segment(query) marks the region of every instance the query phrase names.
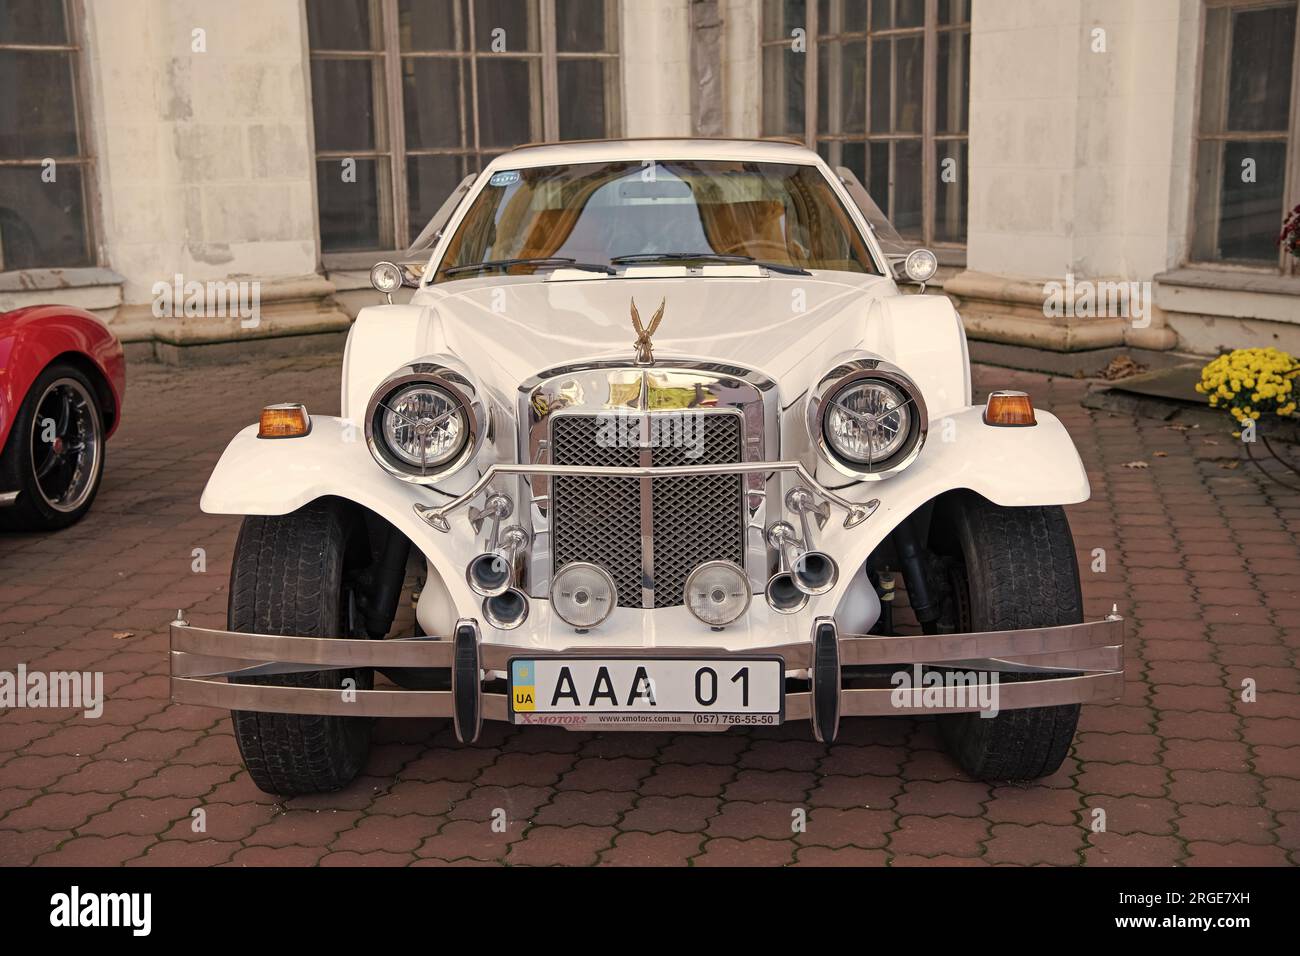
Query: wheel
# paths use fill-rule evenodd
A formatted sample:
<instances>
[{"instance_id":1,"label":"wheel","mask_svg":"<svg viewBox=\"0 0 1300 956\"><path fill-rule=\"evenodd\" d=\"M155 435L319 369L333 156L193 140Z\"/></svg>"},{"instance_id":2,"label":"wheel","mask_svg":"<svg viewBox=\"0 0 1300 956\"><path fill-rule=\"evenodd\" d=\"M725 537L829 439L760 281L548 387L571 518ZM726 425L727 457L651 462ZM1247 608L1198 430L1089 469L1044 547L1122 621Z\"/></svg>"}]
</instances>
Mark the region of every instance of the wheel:
<instances>
[{"instance_id":1,"label":"wheel","mask_svg":"<svg viewBox=\"0 0 1300 956\"><path fill-rule=\"evenodd\" d=\"M105 418L93 384L80 369L62 362L51 364L36 378L20 406L0 461L0 491L19 491L15 504L0 509L0 528L29 531L44 531L62 529L81 519L90 508L101 484L105 454Z\"/></svg>"},{"instance_id":2,"label":"wheel","mask_svg":"<svg viewBox=\"0 0 1300 956\"><path fill-rule=\"evenodd\" d=\"M1073 541L1066 515L1061 507L1000 507L972 493L960 498L949 514L949 578L959 631L986 631L1072 624L1082 622L1082 599ZM1067 756L1081 710L1079 704L1004 711L989 719L974 713L940 715L937 722L946 749L969 775L984 780L1027 780L1052 775ZM998 676L1003 683L1024 678L1004 672Z\"/></svg>"},{"instance_id":3,"label":"wheel","mask_svg":"<svg viewBox=\"0 0 1300 956\"><path fill-rule=\"evenodd\" d=\"M363 523L352 519L351 513L331 503L314 503L285 516L248 516L241 527L232 567L227 628L233 631L312 637L363 637L355 621L352 581L369 560ZM368 753L372 722L370 718L232 711L234 732L245 767L256 785L266 793L288 795L332 791L346 786L359 771ZM322 671L248 678L239 683L288 687L322 688L342 691L348 678L356 682L351 687L362 690L373 687L373 672L368 669Z\"/></svg>"}]
</instances>

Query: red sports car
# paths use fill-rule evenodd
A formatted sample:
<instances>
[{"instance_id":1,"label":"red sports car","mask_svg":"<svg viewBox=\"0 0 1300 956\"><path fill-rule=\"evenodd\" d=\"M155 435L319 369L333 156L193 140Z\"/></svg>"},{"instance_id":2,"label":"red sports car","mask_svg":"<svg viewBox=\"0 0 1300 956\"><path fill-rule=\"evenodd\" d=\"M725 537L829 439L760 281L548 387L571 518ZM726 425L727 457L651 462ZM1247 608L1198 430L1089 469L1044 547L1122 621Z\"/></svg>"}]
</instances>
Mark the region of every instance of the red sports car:
<instances>
[{"instance_id":1,"label":"red sports car","mask_svg":"<svg viewBox=\"0 0 1300 956\"><path fill-rule=\"evenodd\" d=\"M103 473L106 441L120 420L125 384L125 361L121 345L101 321L87 311L61 306L38 306L0 314L0 530L51 530L69 526L87 513L98 490Z\"/></svg>"}]
</instances>

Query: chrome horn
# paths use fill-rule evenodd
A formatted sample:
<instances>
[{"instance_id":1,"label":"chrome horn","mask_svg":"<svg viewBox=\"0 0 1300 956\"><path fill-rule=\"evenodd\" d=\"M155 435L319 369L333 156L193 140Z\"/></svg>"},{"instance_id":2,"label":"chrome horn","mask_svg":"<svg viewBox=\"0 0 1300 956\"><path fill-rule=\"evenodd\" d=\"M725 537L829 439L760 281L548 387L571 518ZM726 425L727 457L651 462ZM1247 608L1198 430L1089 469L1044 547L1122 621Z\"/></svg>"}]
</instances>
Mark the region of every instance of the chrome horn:
<instances>
[{"instance_id":1,"label":"chrome horn","mask_svg":"<svg viewBox=\"0 0 1300 956\"><path fill-rule=\"evenodd\" d=\"M481 531L484 520L492 522L487 550L471 560L466 571L467 582L473 591L485 597L493 597L509 589L513 582L513 556L528 543L528 537L523 528L516 526L501 530L501 522L513 512L512 502L504 495L493 493L488 496L483 509L471 509L470 519L475 531Z\"/></svg>"},{"instance_id":2,"label":"chrome horn","mask_svg":"<svg viewBox=\"0 0 1300 956\"><path fill-rule=\"evenodd\" d=\"M770 606L780 614L794 614L803 609L808 601L808 594L798 587L790 567L801 555L795 530L789 523L782 521L771 525L766 533L769 545L777 551L780 557L778 572L769 579L765 589L765 596Z\"/></svg>"},{"instance_id":3,"label":"chrome horn","mask_svg":"<svg viewBox=\"0 0 1300 956\"><path fill-rule=\"evenodd\" d=\"M813 494L805 488L796 487L787 494L785 500L786 506L798 515L802 532L802 546L799 553L789 564L795 585L801 591L810 595L820 595L828 592L834 588L838 580L838 565L827 553L812 549L813 539L811 516L815 517L819 530L829 518L830 508L827 502L818 504Z\"/></svg>"},{"instance_id":4,"label":"chrome horn","mask_svg":"<svg viewBox=\"0 0 1300 956\"><path fill-rule=\"evenodd\" d=\"M519 626L527 618L529 607L527 595L515 585L514 564L516 555L528 545L530 539L527 530L517 525L501 529L501 522L512 514L513 504L504 494L490 493L482 510L471 509L470 520L477 534L485 521L492 521L487 550L471 560L466 571L467 582L472 590L484 597L483 611L486 622L497 629L511 629Z\"/></svg>"}]
</instances>

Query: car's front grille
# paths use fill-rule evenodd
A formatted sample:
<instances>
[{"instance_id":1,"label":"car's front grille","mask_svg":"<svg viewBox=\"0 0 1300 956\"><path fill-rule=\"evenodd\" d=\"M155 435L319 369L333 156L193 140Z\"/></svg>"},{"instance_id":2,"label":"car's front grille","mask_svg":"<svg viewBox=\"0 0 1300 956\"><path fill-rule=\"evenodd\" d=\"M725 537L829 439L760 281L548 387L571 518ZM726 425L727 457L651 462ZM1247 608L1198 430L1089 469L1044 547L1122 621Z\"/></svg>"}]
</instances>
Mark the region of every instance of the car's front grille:
<instances>
[{"instance_id":1,"label":"car's front grille","mask_svg":"<svg viewBox=\"0 0 1300 956\"><path fill-rule=\"evenodd\" d=\"M697 565L712 560L727 560L744 567L743 478L739 475L696 475L651 480L648 525L652 530L652 557L642 553L642 479L558 475L553 481L552 524L554 570L576 560L599 564L611 573L617 586L619 607L643 607L642 589L653 587L655 608L681 606L686 578ZM556 415L552 420L552 462L557 465L636 466L640 463L640 448L611 446L600 440L602 421L595 415ZM742 420L740 415L705 412L698 417L703 441L683 447L651 448L651 464L660 467L739 462L742 456Z\"/></svg>"}]
</instances>

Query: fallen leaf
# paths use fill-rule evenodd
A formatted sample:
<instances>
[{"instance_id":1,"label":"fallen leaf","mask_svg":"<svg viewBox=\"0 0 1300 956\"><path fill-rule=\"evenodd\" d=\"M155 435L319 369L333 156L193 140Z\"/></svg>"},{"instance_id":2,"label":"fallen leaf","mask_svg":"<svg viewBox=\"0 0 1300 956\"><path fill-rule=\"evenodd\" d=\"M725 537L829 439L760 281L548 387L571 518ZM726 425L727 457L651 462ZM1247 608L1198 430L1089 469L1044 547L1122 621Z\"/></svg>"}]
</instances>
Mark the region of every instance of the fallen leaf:
<instances>
[{"instance_id":1,"label":"fallen leaf","mask_svg":"<svg viewBox=\"0 0 1300 956\"><path fill-rule=\"evenodd\" d=\"M1149 468L1149 464L1144 461L1132 461L1124 463L1123 467L1134 469L1144 469Z\"/></svg>"},{"instance_id":2,"label":"fallen leaf","mask_svg":"<svg viewBox=\"0 0 1300 956\"><path fill-rule=\"evenodd\" d=\"M1239 468L1240 462L1233 460L1235 461L1221 462L1219 466L1221 469L1234 470Z\"/></svg>"},{"instance_id":3,"label":"fallen leaf","mask_svg":"<svg viewBox=\"0 0 1300 956\"><path fill-rule=\"evenodd\" d=\"M1156 451L1153 453L1154 457L1161 458L1168 457L1168 453L1163 451Z\"/></svg>"},{"instance_id":4,"label":"fallen leaf","mask_svg":"<svg viewBox=\"0 0 1300 956\"><path fill-rule=\"evenodd\" d=\"M126 639L135 636L134 632L130 631L117 631L112 634L113 639L118 640Z\"/></svg>"}]
</instances>

